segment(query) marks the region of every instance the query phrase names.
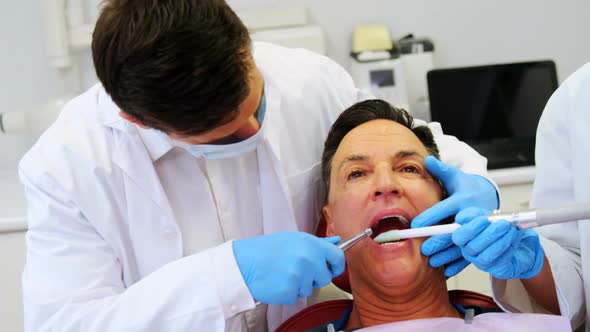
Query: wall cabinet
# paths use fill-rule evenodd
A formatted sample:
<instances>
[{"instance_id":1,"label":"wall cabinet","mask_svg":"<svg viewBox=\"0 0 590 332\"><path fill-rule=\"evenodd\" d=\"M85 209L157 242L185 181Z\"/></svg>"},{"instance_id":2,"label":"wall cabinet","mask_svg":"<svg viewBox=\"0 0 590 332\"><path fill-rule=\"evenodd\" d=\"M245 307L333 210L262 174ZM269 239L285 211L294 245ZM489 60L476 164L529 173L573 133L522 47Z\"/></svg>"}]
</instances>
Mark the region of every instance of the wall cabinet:
<instances>
[{"instance_id":1,"label":"wall cabinet","mask_svg":"<svg viewBox=\"0 0 590 332\"><path fill-rule=\"evenodd\" d=\"M24 331L21 276L25 260L25 231L4 233L0 231L0 261L2 265L0 276L0 329L3 331Z\"/></svg>"}]
</instances>

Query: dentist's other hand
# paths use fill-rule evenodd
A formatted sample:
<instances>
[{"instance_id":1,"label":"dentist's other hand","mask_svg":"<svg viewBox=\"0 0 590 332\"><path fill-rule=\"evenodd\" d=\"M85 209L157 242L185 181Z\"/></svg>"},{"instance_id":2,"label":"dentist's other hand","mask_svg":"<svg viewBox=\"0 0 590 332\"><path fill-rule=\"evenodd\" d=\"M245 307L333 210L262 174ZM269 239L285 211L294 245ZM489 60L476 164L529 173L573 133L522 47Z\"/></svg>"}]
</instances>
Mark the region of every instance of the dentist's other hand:
<instances>
[{"instance_id":1,"label":"dentist's other hand","mask_svg":"<svg viewBox=\"0 0 590 332\"><path fill-rule=\"evenodd\" d=\"M340 237L319 238L303 232L281 232L268 235L233 241L234 255L242 275L254 299L260 302L270 304L295 304L298 299L310 296L314 288L320 288L330 283L332 279L344 271L345 261L343 251L334 244L340 242Z\"/></svg>"},{"instance_id":2,"label":"dentist's other hand","mask_svg":"<svg viewBox=\"0 0 590 332\"><path fill-rule=\"evenodd\" d=\"M538 235L533 229L520 230L505 220L490 223L485 215L490 212L477 208L470 208L463 211L456 216L456 222L463 225L452 234L452 240L460 249L464 258L482 270L499 279L511 279L515 278L526 279L534 277L541 271L544 260L544 255Z\"/></svg>"},{"instance_id":3,"label":"dentist's other hand","mask_svg":"<svg viewBox=\"0 0 590 332\"><path fill-rule=\"evenodd\" d=\"M459 213L463 210L470 207L478 207L492 211L498 207L498 197L496 189L488 180L481 176L465 173L454 167L444 163L432 156L428 156L425 161L427 168L431 174L441 182L449 196L445 199L418 215L412 222L412 228L430 226ZM446 266L444 275L451 277L463 270L470 263L462 257L461 252L453 243L450 234L433 236L425 241L421 247L422 254L430 257L429 264L434 267Z\"/></svg>"}]
</instances>

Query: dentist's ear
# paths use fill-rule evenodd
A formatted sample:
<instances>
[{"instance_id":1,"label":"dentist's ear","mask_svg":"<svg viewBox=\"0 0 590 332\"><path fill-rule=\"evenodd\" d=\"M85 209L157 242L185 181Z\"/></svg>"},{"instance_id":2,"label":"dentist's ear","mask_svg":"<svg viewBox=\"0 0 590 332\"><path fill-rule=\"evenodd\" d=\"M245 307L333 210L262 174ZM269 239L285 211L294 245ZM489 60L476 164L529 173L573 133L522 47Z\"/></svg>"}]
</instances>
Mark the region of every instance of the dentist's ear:
<instances>
[{"instance_id":1,"label":"dentist's ear","mask_svg":"<svg viewBox=\"0 0 590 332\"><path fill-rule=\"evenodd\" d=\"M334 227L333 219L332 219L330 207L327 205L325 206L324 206L322 210L326 224L326 236L328 237L337 235L336 234Z\"/></svg>"}]
</instances>

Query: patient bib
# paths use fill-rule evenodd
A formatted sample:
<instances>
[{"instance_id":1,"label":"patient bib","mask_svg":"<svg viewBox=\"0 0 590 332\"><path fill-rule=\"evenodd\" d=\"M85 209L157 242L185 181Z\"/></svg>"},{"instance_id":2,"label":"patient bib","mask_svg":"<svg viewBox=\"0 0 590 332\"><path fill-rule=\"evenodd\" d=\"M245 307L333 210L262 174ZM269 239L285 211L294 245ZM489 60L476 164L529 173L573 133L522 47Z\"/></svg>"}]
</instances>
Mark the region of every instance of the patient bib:
<instances>
[{"instance_id":1,"label":"patient bib","mask_svg":"<svg viewBox=\"0 0 590 332\"><path fill-rule=\"evenodd\" d=\"M568 319L562 316L538 314L510 313L486 313L474 316L471 324L466 324L463 319L455 318L435 318L406 321L385 324L361 329L356 331L371 332L428 332L432 331L443 332L515 332L523 331L546 332L552 332L571 331L571 326Z\"/></svg>"}]
</instances>

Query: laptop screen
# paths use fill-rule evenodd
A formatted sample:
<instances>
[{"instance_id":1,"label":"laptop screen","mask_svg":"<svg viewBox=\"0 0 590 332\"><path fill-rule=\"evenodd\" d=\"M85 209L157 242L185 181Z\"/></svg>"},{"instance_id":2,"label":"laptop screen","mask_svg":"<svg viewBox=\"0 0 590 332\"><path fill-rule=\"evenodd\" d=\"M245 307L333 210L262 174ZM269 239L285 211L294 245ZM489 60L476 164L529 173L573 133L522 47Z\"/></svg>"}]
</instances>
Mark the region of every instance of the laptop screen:
<instances>
[{"instance_id":1,"label":"laptop screen","mask_svg":"<svg viewBox=\"0 0 590 332\"><path fill-rule=\"evenodd\" d=\"M537 125L542 112L549 98L558 85L554 61L538 61L532 62L516 63L433 70L427 74L427 79L432 121L440 122L445 133L452 135L470 144L474 144L522 138L532 138L534 143Z\"/></svg>"}]
</instances>

